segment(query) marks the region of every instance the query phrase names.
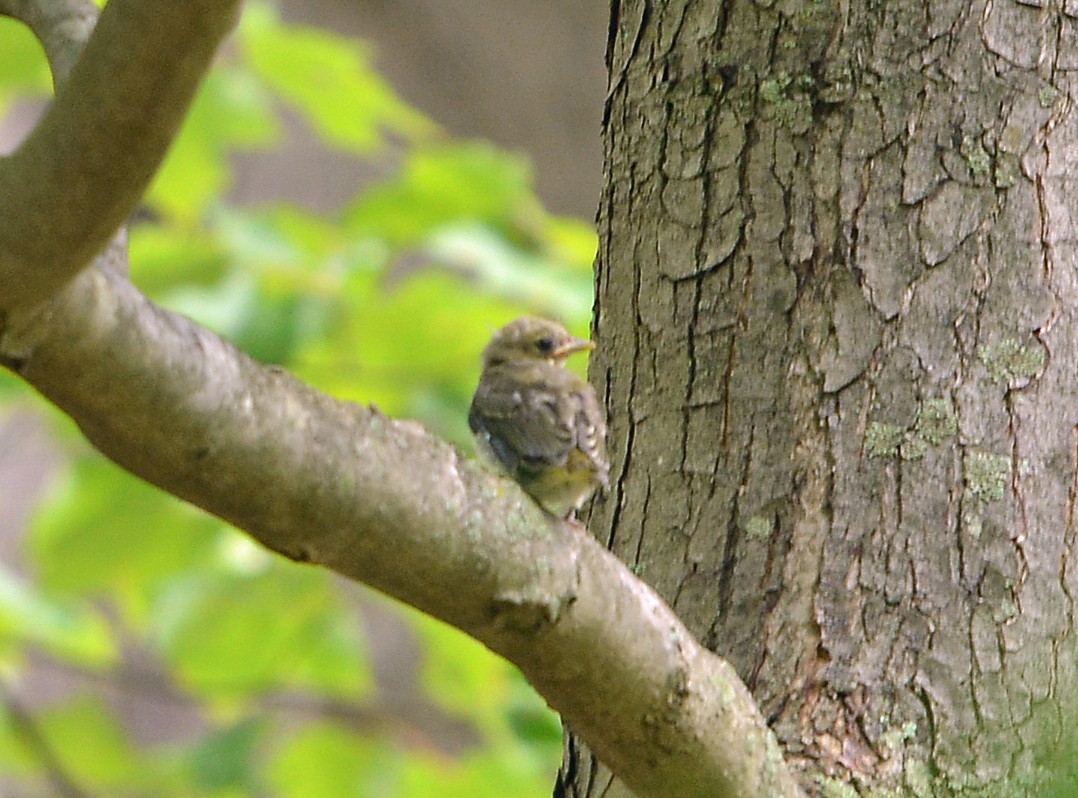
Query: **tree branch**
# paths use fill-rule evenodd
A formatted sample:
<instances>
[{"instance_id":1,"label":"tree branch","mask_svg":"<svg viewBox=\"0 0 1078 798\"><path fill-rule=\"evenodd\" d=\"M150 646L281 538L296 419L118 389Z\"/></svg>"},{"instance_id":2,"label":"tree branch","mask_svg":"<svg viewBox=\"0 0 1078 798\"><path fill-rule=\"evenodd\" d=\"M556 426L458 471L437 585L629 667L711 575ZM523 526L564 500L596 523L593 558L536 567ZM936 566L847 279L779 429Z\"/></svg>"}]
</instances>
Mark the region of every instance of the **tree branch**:
<instances>
[{"instance_id":1,"label":"tree branch","mask_svg":"<svg viewBox=\"0 0 1078 798\"><path fill-rule=\"evenodd\" d=\"M55 85L59 85L65 80L91 33L98 15L98 7L90 0L0 0L0 15L13 17L27 25L42 45L51 67Z\"/></svg>"},{"instance_id":2,"label":"tree branch","mask_svg":"<svg viewBox=\"0 0 1078 798\"><path fill-rule=\"evenodd\" d=\"M235 22L239 0L110 0L94 32L41 122L13 155L0 163L0 312L47 299L100 251L138 202L172 140L217 47ZM59 49L56 34L46 35L42 6L27 0L3 0L5 11L24 13L48 48Z\"/></svg>"},{"instance_id":3,"label":"tree branch","mask_svg":"<svg viewBox=\"0 0 1078 798\"><path fill-rule=\"evenodd\" d=\"M720 796L788 798L801 795L746 688L728 664L699 646L665 603L594 539L544 514L515 484L484 471L413 422L391 421L376 410L337 401L305 386L280 369L262 367L213 334L151 303L127 281L122 237L89 268L69 279L107 240L134 204L168 144L216 44L231 24L236 3L223 0L111 0L86 49L41 125L11 160L0 165L0 298L0 359L75 420L95 447L131 472L245 529L267 546L293 559L316 563L384 591L469 633L519 666L535 687L641 797Z\"/></svg>"},{"instance_id":4,"label":"tree branch","mask_svg":"<svg viewBox=\"0 0 1078 798\"><path fill-rule=\"evenodd\" d=\"M69 775L65 766L38 727L32 715L21 703L7 684L0 680L0 701L8 715L16 735L39 761L44 769L50 784L56 795L62 798L90 798L90 794L82 789Z\"/></svg>"},{"instance_id":5,"label":"tree branch","mask_svg":"<svg viewBox=\"0 0 1078 798\"><path fill-rule=\"evenodd\" d=\"M151 304L116 268L87 269L38 315L0 338L0 349L23 377L77 422L96 447L128 470L246 530L269 547L296 560L317 563L390 594L464 630L519 666L535 687L641 796L793 796L799 794L752 699L729 665L700 646L661 599L594 539L543 514L514 484L490 474L411 422L392 421L373 409L336 401L309 388L279 369L262 367L195 323Z\"/></svg>"}]
</instances>

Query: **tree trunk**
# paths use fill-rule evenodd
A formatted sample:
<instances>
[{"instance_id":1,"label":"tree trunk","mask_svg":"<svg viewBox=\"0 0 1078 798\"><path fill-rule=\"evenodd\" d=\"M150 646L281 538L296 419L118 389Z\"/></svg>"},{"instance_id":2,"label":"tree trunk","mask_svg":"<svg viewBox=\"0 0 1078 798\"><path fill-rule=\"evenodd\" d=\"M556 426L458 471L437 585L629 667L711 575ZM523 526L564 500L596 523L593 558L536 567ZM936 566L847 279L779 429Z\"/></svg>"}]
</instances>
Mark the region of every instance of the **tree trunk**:
<instances>
[{"instance_id":1,"label":"tree trunk","mask_svg":"<svg viewBox=\"0 0 1078 798\"><path fill-rule=\"evenodd\" d=\"M1076 229L1066 183L1078 157L1074 87L1078 56L1078 3L991 2L884 3L614 0L608 56L610 83L604 126L607 183L599 215L598 340L592 373L609 406L613 488L594 508L591 528L666 598L695 634L736 666L812 791L886 789L910 795L1042 794L1039 787L1069 726L1075 656L1072 619L1074 520L1078 467ZM616 794L583 745L571 737L558 791L575 796Z\"/></svg>"}]
</instances>

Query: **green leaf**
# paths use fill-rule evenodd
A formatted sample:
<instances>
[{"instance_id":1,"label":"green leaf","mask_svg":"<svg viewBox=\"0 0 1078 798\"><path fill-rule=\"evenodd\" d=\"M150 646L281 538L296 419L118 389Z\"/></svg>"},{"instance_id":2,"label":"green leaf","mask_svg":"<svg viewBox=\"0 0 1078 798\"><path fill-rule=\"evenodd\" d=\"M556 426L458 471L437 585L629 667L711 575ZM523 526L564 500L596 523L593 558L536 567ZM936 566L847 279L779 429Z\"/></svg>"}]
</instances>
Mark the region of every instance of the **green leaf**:
<instances>
[{"instance_id":1,"label":"green leaf","mask_svg":"<svg viewBox=\"0 0 1078 798\"><path fill-rule=\"evenodd\" d=\"M559 716L553 712L519 673L515 672L511 677L510 693L505 710L508 723L515 736L523 743L537 748L545 748L552 761L560 760L562 749L562 726Z\"/></svg>"},{"instance_id":2,"label":"green leaf","mask_svg":"<svg viewBox=\"0 0 1078 798\"><path fill-rule=\"evenodd\" d=\"M224 279L211 286L184 285L167 293L164 301L169 308L190 318L201 325L232 341L236 339L247 318L254 312L259 299L257 277L252 274L231 270Z\"/></svg>"},{"instance_id":3,"label":"green leaf","mask_svg":"<svg viewBox=\"0 0 1078 798\"><path fill-rule=\"evenodd\" d=\"M214 287L193 287L172 291L167 298L169 306L225 337L253 358L263 363L286 364L291 361L296 350L307 338L318 336L329 308L322 298L301 293L277 291L263 279L260 283L258 276L250 273L234 272L224 281Z\"/></svg>"},{"instance_id":4,"label":"green leaf","mask_svg":"<svg viewBox=\"0 0 1078 798\"><path fill-rule=\"evenodd\" d=\"M46 586L59 591L92 594L111 592L125 599L124 606L137 618L147 596L157 588L159 581L210 560L216 542L224 528L221 522L126 474L96 455L88 455L72 463L66 476L61 478L54 492L55 499L42 508L32 525L30 542L39 575Z\"/></svg>"},{"instance_id":5,"label":"green leaf","mask_svg":"<svg viewBox=\"0 0 1078 798\"><path fill-rule=\"evenodd\" d=\"M421 682L432 700L453 714L468 717L488 733L496 736L507 729L505 709L511 697L519 698L516 669L512 665L460 631L421 613L409 610L406 615L414 629L425 644L421 675Z\"/></svg>"},{"instance_id":6,"label":"green leaf","mask_svg":"<svg viewBox=\"0 0 1078 798\"><path fill-rule=\"evenodd\" d=\"M279 125L264 91L248 73L238 68L220 68L210 73L202 85L179 134L148 192L147 202L166 216L192 223L200 217L231 182L231 169L225 157L235 151L266 147L279 138Z\"/></svg>"},{"instance_id":7,"label":"green leaf","mask_svg":"<svg viewBox=\"0 0 1078 798\"><path fill-rule=\"evenodd\" d=\"M266 5L250 5L244 15L239 35L243 50L254 71L283 98L303 114L317 133L334 146L365 154L383 145L385 131L412 139L431 132L434 126L420 113L399 100L389 86L371 67L369 55L356 43L313 28L281 25Z\"/></svg>"},{"instance_id":8,"label":"green leaf","mask_svg":"<svg viewBox=\"0 0 1078 798\"><path fill-rule=\"evenodd\" d=\"M221 279L228 261L223 247L216 237L199 228L168 224L139 223L132 226L129 233L129 248L133 277L140 289L149 295L159 297L180 286L212 286Z\"/></svg>"},{"instance_id":9,"label":"green leaf","mask_svg":"<svg viewBox=\"0 0 1078 798\"><path fill-rule=\"evenodd\" d=\"M171 307L223 335L260 362L289 363L296 348L323 335L329 316L338 303L340 276L351 255L343 250L348 245L330 225L303 212L287 209L250 212L219 207L213 217L216 240L230 266L224 278L214 284L182 286L166 294L165 301Z\"/></svg>"},{"instance_id":10,"label":"green leaf","mask_svg":"<svg viewBox=\"0 0 1078 798\"><path fill-rule=\"evenodd\" d=\"M75 783L94 787L123 786L127 788L148 782L151 778L138 753L111 715L97 699L85 696L44 711L36 720L38 730L55 756L59 759L69 777Z\"/></svg>"},{"instance_id":11,"label":"green leaf","mask_svg":"<svg viewBox=\"0 0 1078 798\"><path fill-rule=\"evenodd\" d=\"M355 621L343 607L326 572L273 561L263 572L258 564L253 573L232 572L200 573L173 582L154 609L154 636L179 678L194 690L208 696L232 699L256 694L271 688L294 687L311 689L324 694L353 698L371 685ZM270 557L244 539L238 544L257 560Z\"/></svg>"},{"instance_id":12,"label":"green leaf","mask_svg":"<svg viewBox=\"0 0 1078 798\"><path fill-rule=\"evenodd\" d=\"M5 402L25 395L26 391L24 382L12 373L5 370L0 372L0 402Z\"/></svg>"},{"instance_id":13,"label":"green leaf","mask_svg":"<svg viewBox=\"0 0 1078 798\"><path fill-rule=\"evenodd\" d=\"M500 722L499 716L507 697L510 665L489 652L479 644L448 626L430 619L416 624L427 644L422 669L422 682L432 700L449 711L473 718L489 731Z\"/></svg>"},{"instance_id":14,"label":"green leaf","mask_svg":"<svg viewBox=\"0 0 1078 798\"><path fill-rule=\"evenodd\" d=\"M560 264L560 268L565 268L592 276L592 266L596 257L598 241L594 225L569 217L549 216L545 228L545 241L547 256L553 263ZM589 283L587 291L590 296L594 291Z\"/></svg>"},{"instance_id":15,"label":"green leaf","mask_svg":"<svg viewBox=\"0 0 1078 798\"><path fill-rule=\"evenodd\" d=\"M410 757L402 763L402 774L398 794L402 798L423 798L436 795L440 798L503 798L508 795L517 798L548 798L557 770L557 762L540 763L521 749L503 747L483 751L466 757L461 761L451 761L420 755Z\"/></svg>"},{"instance_id":16,"label":"green leaf","mask_svg":"<svg viewBox=\"0 0 1078 798\"><path fill-rule=\"evenodd\" d=\"M366 192L354 205L345 217L346 226L357 235L376 236L396 245L420 243L432 232L448 224L464 221L482 221L504 231L533 232L545 217L531 189L531 167L524 158L507 154L484 142L465 142L435 145L415 151L406 158L398 177Z\"/></svg>"},{"instance_id":17,"label":"green leaf","mask_svg":"<svg viewBox=\"0 0 1078 798\"><path fill-rule=\"evenodd\" d=\"M281 748L270 769L269 776L281 798L354 798L361 796L397 796L398 792L393 788L399 757L383 744L331 725L319 723L311 725L300 731ZM439 795L436 790L429 795Z\"/></svg>"},{"instance_id":18,"label":"green leaf","mask_svg":"<svg viewBox=\"0 0 1078 798\"><path fill-rule=\"evenodd\" d=\"M592 299L592 278L590 270L559 268L558 264L515 247L486 227L469 224L442 228L431 236L428 251L435 260L449 265L471 278L473 283L486 294L501 297L510 302L534 308L540 313L573 322L589 318Z\"/></svg>"},{"instance_id":19,"label":"green leaf","mask_svg":"<svg viewBox=\"0 0 1078 798\"><path fill-rule=\"evenodd\" d=\"M386 413L421 418L437 432L462 442L470 439L466 426L467 406L478 375L479 355L492 330L519 312L510 306L473 289L464 280L441 271L415 273L392 287L383 286L374 274L356 273L344 283L340 298L343 306L323 339L314 340L297 355L296 368L300 377L341 398L375 403Z\"/></svg>"},{"instance_id":20,"label":"green leaf","mask_svg":"<svg viewBox=\"0 0 1078 798\"><path fill-rule=\"evenodd\" d=\"M28 745L28 741L24 730L20 728L19 721L5 704L0 703L0 771L11 777L27 777L39 771L41 763L35 753Z\"/></svg>"},{"instance_id":21,"label":"green leaf","mask_svg":"<svg viewBox=\"0 0 1078 798\"><path fill-rule=\"evenodd\" d=\"M259 718L246 718L225 729L214 732L199 741L191 753L189 764L194 784L204 790L216 792L233 789L246 795L256 783L259 764L256 760L259 746L263 738L264 724Z\"/></svg>"},{"instance_id":22,"label":"green leaf","mask_svg":"<svg viewBox=\"0 0 1078 798\"><path fill-rule=\"evenodd\" d=\"M51 78L44 52L27 26L8 17L0 17L0 64L4 65L0 73L0 102L6 102L13 96L47 96L51 89Z\"/></svg>"},{"instance_id":23,"label":"green leaf","mask_svg":"<svg viewBox=\"0 0 1078 798\"><path fill-rule=\"evenodd\" d=\"M446 786L436 794L443 796L467 795L469 790L477 790L476 795L518 795L547 793L561 757L561 732L559 719L526 682L516 668L456 629L415 611L407 611L406 616L425 644L420 680L431 699L457 717L466 717L483 731L487 745L454 767L445 769L437 762L409 760L409 779L415 780L403 794L420 795L432 784L444 778Z\"/></svg>"},{"instance_id":24,"label":"green leaf","mask_svg":"<svg viewBox=\"0 0 1078 798\"><path fill-rule=\"evenodd\" d=\"M7 640L37 644L59 657L85 665L97 667L112 663L116 658L116 649L107 623L96 611L73 602L50 599L38 593L34 586L23 581L5 569L0 568L0 641Z\"/></svg>"}]
</instances>

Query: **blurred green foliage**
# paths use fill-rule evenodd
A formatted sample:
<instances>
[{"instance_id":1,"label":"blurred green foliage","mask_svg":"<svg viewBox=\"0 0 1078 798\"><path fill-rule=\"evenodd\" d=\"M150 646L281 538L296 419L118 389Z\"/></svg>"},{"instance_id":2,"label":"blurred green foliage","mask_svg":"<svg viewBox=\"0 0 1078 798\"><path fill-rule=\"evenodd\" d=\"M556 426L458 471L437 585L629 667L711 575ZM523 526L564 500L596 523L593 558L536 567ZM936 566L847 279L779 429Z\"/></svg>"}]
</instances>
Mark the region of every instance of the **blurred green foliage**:
<instances>
[{"instance_id":1,"label":"blurred green foliage","mask_svg":"<svg viewBox=\"0 0 1078 798\"><path fill-rule=\"evenodd\" d=\"M27 533L25 563L0 563L0 783L42 789L66 780L92 795L386 797L548 795L560 754L560 728L555 718L513 668L458 632L316 569L293 564L261 549L228 526L128 476L90 451L65 420L49 411L65 461ZM481 349L493 329L523 312L553 315L584 334L590 313L593 235L587 224L548 215L534 196L528 162L484 143L454 141L397 96L374 70L368 49L324 31L282 25L269 5L251 2L231 45L205 83L176 144L145 199L151 220L131 227L132 278L155 299L204 323L264 362L281 364L326 392L421 420L434 431L470 448L465 419ZM332 219L283 204L243 208L228 200L234 152L273 148L282 139L282 113L299 117L327 148L393 165L392 176L362 190ZM372 614L392 618L415 651L414 703L465 732L450 740L400 714L383 696L369 658L377 643L364 635ZM37 44L19 25L0 20L0 109L47 93L49 78ZM194 718L193 727L149 744L133 732L130 715L116 711L116 693L137 701L171 703ZM74 686L28 712L13 697L22 678L37 668L78 675ZM0 408L34 401L26 388L7 375L0 379Z\"/></svg>"}]
</instances>

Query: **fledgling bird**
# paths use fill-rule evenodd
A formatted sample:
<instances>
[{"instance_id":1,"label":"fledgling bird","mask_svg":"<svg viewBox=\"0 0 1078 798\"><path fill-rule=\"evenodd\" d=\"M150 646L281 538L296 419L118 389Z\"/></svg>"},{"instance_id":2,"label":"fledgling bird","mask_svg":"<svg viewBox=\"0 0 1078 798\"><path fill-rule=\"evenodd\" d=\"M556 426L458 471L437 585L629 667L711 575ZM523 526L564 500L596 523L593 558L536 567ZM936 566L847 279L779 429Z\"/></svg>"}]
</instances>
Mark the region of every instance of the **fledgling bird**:
<instances>
[{"instance_id":1,"label":"fledgling bird","mask_svg":"<svg viewBox=\"0 0 1078 798\"><path fill-rule=\"evenodd\" d=\"M564 366L565 359L574 353L593 349L592 342L571 336L562 325L542 318L521 317L497 331L483 352L483 370L469 411L469 423L482 458L513 478L549 514L567 519L601 486L607 485L609 467L605 446L606 427L603 413L591 386Z\"/></svg>"}]
</instances>

